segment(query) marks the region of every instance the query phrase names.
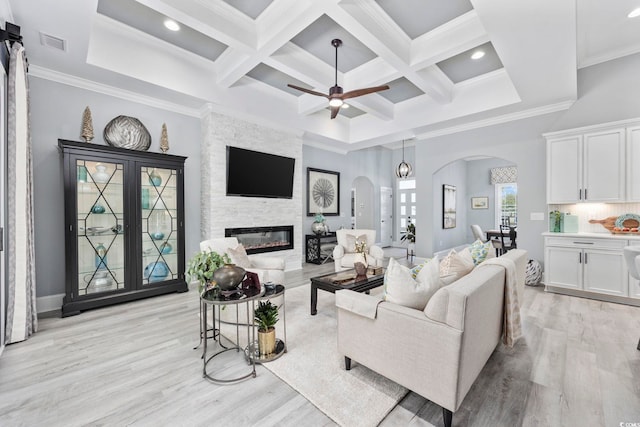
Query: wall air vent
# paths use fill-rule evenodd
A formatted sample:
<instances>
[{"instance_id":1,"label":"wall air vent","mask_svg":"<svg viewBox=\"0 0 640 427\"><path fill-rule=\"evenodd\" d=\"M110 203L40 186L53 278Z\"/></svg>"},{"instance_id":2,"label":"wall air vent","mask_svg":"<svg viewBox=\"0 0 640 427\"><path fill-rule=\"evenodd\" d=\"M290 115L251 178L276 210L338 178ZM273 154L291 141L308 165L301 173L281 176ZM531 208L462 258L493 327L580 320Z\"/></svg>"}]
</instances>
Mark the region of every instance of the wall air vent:
<instances>
[{"instance_id":1,"label":"wall air vent","mask_svg":"<svg viewBox=\"0 0 640 427\"><path fill-rule=\"evenodd\" d=\"M66 51L66 40L50 35L40 32L40 43L45 46L57 49L62 51Z\"/></svg>"}]
</instances>

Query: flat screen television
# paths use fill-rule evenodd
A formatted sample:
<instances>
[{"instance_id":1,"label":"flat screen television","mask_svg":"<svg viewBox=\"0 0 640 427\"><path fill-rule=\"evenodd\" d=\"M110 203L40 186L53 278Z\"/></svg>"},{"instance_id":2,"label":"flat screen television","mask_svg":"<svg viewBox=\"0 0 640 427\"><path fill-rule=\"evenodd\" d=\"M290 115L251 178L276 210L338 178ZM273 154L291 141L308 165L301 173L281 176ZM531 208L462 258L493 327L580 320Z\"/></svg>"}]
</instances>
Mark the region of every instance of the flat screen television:
<instances>
[{"instance_id":1,"label":"flat screen television","mask_svg":"<svg viewBox=\"0 0 640 427\"><path fill-rule=\"evenodd\" d=\"M227 160L226 165L227 169L226 194L231 196L282 198L292 198L294 177L295 159L256 151L227 146Z\"/></svg>"}]
</instances>

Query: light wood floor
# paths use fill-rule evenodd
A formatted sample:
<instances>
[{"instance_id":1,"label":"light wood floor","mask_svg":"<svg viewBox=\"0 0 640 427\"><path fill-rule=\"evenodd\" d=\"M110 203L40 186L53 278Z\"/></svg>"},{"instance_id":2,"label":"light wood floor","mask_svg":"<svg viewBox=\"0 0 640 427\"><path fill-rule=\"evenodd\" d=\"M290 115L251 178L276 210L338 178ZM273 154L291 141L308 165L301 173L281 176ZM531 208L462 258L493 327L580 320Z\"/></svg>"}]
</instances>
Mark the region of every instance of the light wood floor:
<instances>
[{"instance_id":1,"label":"light wood floor","mask_svg":"<svg viewBox=\"0 0 640 427\"><path fill-rule=\"evenodd\" d=\"M201 378L201 350L192 350L198 340L198 304L195 292L162 296L90 311L69 318L49 317L40 320L39 332L26 342L7 346L0 359L0 426L160 425L271 426L317 426L334 425L332 421L296 392L260 365L257 378L228 386L215 385ZM498 347L452 420L455 426L618 426L622 423L640 423L640 352L636 348L640 332L640 308L546 293L540 288L527 288L523 304L523 327L525 335L513 349ZM380 425L385 426L442 426L441 408L410 392ZM303 270L287 273L287 287L307 284L310 277L333 270L332 263L321 266L305 264ZM230 351L225 370L231 375L247 367Z\"/></svg>"}]
</instances>

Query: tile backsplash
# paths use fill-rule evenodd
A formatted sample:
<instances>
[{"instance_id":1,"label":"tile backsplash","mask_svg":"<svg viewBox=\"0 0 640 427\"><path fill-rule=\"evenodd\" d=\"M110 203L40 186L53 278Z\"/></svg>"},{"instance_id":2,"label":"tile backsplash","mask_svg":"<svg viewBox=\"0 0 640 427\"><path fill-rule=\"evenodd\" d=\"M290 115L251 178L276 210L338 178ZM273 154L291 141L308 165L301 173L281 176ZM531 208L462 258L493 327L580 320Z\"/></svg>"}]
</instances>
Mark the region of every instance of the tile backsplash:
<instances>
[{"instance_id":1,"label":"tile backsplash","mask_svg":"<svg viewBox=\"0 0 640 427\"><path fill-rule=\"evenodd\" d=\"M601 233L609 233L601 224L591 224L587 221L591 219L601 220L611 216L619 216L628 213L640 214L640 203L621 203L617 204L597 203L581 203L577 204L549 205L549 211L558 210L563 213L567 212L579 216L579 232Z\"/></svg>"}]
</instances>

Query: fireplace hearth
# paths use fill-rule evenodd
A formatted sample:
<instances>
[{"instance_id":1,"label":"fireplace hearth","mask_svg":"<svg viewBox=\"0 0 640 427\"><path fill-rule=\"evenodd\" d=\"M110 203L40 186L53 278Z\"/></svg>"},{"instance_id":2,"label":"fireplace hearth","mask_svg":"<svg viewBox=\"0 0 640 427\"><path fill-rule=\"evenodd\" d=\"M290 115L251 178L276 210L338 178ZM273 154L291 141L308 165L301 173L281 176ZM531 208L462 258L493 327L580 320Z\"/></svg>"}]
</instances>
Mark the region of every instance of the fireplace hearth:
<instances>
[{"instance_id":1,"label":"fireplace hearth","mask_svg":"<svg viewBox=\"0 0 640 427\"><path fill-rule=\"evenodd\" d=\"M252 254L270 252L276 251L289 250L294 248L293 239L294 241L293 226L272 226L270 227L260 227L228 228L225 229L225 237L236 237L241 244L245 247L247 254Z\"/></svg>"}]
</instances>

